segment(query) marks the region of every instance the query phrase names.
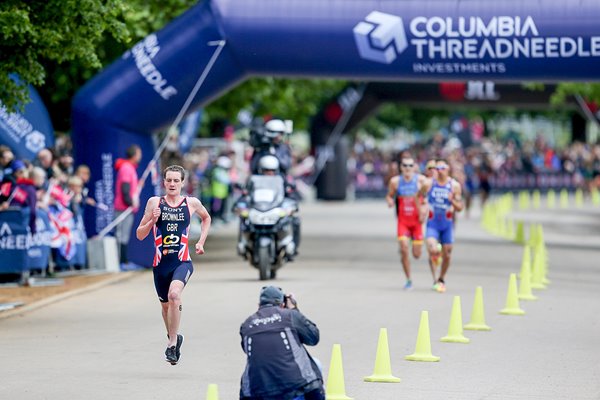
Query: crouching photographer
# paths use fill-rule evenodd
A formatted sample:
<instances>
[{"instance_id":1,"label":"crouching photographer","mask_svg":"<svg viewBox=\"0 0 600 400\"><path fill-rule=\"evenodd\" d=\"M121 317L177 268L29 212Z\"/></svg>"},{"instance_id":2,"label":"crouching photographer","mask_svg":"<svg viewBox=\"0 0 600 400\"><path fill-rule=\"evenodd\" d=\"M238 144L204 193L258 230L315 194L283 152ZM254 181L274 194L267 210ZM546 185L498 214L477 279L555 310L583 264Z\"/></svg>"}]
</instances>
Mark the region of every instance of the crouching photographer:
<instances>
[{"instance_id":1,"label":"crouching photographer","mask_svg":"<svg viewBox=\"0 0 600 400\"><path fill-rule=\"evenodd\" d=\"M285 295L281 288L266 286L261 289L258 310L244 321L240 328L241 342L242 347L247 356L246 366L241 379L240 400L291 400L302 397L306 400L325 400L322 375L317 363L303 345L314 346L319 342L319 328L298 310L296 299L291 295Z\"/></svg>"}]
</instances>

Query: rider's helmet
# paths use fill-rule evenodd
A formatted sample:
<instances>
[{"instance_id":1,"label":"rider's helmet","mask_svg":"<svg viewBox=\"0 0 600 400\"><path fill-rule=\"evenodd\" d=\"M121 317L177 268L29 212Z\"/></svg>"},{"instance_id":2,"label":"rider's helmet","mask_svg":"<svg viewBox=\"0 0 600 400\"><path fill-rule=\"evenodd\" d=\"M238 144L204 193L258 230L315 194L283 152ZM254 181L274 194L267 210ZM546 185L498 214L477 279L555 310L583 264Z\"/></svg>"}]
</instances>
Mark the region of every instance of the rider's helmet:
<instances>
[{"instance_id":1,"label":"rider's helmet","mask_svg":"<svg viewBox=\"0 0 600 400\"><path fill-rule=\"evenodd\" d=\"M270 155L266 155L261 157L259 161L258 168L258 172L261 174L275 174L279 172L280 165L279 161L276 156Z\"/></svg>"},{"instance_id":2,"label":"rider's helmet","mask_svg":"<svg viewBox=\"0 0 600 400\"><path fill-rule=\"evenodd\" d=\"M265 123L265 135L270 138L274 139L275 138L281 138L286 133L287 129L285 122L280 119L272 119Z\"/></svg>"}]
</instances>

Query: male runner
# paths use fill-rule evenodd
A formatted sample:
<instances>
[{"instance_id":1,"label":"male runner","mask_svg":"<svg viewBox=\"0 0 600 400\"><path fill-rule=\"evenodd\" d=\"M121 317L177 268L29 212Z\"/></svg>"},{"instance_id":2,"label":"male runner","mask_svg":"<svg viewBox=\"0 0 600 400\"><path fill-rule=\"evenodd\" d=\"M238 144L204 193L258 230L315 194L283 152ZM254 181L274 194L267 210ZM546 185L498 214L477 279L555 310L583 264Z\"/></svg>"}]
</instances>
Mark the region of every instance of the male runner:
<instances>
[{"instance_id":1,"label":"male runner","mask_svg":"<svg viewBox=\"0 0 600 400\"><path fill-rule=\"evenodd\" d=\"M418 259L421 255L423 240L422 224L425 218L426 206L418 194L425 194L426 183L426 179L423 175L415 173L415 162L411 155L406 155L401 159L400 166L401 174L391 178L388 187L388 192L386 196L387 203L390 208L397 205L397 234L400 245L401 261L407 279L404 289L407 290L412 288L412 282L410 273L409 242L412 238L412 253L414 258Z\"/></svg>"},{"instance_id":2,"label":"male runner","mask_svg":"<svg viewBox=\"0 0 600 400\"><path fill-rule=\"evenodd\" d=\"M163 176L166 195L162 197L153 196L147 202L144 215L135 234L139 240L145 239L151 230L153 231L155 248L153 264L154 281L159 300L162 307L162 316L167 330L168 344L165 353L166 361L175 366L181 357L180 349L184 339L183 335L178 333L182 309L181 300L182 292L193 271L193 267L189 253L188 239L191 216L195 213L201 218L202 228L200 238L195 247L196 254L204 254L204 246L211 223L211 218L208 212L198 199L193 197L186 197L181 195L185 177L185 171L181 166L171 165L164 170Z\"/></svg>"},{"instance_id":3,"label":"male runner","mask_svg":"<svg viewBox=\"0 0 600 400\"><path fill-rule=\"evenodd\" d=\"M437 159L436 164L437 176L428 180L427 185L429 210L429 219L427 223L426 233L427 247L429 255L429 261L434 283L433 289L439 292L445 292L446 288L445 283L445 277L449 267L450 263L453 239L453 216L454 212L460 212L463 208L462 194L460 184L455 180L449 176L449 163L444 159ZM440 274L436 281L436 265L435 261L440 255L440 251L438 246L441 242L442 248L442 262Z\"/></svg>"}]
</instances>

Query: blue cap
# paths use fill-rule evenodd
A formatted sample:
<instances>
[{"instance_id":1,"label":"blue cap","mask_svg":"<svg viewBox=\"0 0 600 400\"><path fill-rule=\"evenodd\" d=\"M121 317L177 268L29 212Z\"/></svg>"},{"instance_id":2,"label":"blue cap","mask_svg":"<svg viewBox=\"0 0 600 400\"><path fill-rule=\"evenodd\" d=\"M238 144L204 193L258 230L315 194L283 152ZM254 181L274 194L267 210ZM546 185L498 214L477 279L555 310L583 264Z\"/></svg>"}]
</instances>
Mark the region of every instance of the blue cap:
<instances>
[{"instance_id":1,"label":"blue cap","mask_svg":"<svg viewBox=\"0 0 600 400\"><path fill-rule=\"evenodd\" d=\"M22 169L26 169L26 164L22 161L17 159L13 161L11 166L12 166L13 171L17 171Z\"/></svg>"},{"instance_id":2,"label":"blue cap","mask_svg":"<svg viewBox=\"0 0 600 400\"><path fill-rule=\"evenodd\" d=\"M264 305L269 304L278 305L283 303L284 298L284 294L281 288L272 286L266 286L261 289L260 296L260 305Z\"/></svg>"}]
</instances>

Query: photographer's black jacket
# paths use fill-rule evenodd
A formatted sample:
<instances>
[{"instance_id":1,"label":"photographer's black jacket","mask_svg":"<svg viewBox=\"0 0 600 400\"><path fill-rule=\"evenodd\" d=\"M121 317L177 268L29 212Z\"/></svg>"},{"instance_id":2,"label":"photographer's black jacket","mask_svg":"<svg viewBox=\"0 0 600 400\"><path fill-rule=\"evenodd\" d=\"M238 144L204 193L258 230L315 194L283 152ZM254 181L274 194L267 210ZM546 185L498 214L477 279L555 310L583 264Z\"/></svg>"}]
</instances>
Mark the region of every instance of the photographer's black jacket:
<instances>
[{"instance_id":1,"label":"photographer's black jacket","mask_svg":"<svg viewBox=\"0 0 600 400\"><path fill-rule=\"evenodd\" d=\"M309 391L322 385L322 377L319 369L303 345L316 345L319 340L319 331L316 325L309 320L297 310L292 310L270 305L263 305L241 325L240 330L242 348L247 356L247 364L241 380L240 399L259 397L275 397L283 400L289 398L285 395L295 396L295 392L302 393L303 388Z\"/></svg>"}]
</instances>

